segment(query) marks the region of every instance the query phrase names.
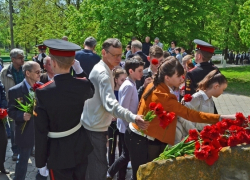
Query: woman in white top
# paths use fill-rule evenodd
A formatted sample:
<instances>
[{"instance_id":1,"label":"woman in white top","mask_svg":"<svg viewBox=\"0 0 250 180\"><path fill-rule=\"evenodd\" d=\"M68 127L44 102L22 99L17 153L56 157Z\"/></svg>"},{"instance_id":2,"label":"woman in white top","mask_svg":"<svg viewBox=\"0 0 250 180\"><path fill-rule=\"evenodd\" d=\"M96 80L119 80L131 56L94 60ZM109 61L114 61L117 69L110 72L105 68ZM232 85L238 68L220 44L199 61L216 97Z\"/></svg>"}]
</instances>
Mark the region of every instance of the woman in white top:
<instances>
[{"instance_id":1,"label":"woman in white top","mask_svg":"<svg viewBox=\"0 0 250 180\"><path fill-rule=\"evenodd\" d=\"M227 87L227 80L224 75L223 75L217 70L212 70L198 85L198 91L194 94L192 96L192 100L189 102L185 102L185 106L186 106L191 109L202 112L214 113L214 103L212 97L219 97ZM177 126L176 130L175 143L179 143L185 136L187 136L190 129L196 129L200 131L208 124L200 123L193 123L183 118L179 117L178 116Z\"/></svg>"}]
</instances>

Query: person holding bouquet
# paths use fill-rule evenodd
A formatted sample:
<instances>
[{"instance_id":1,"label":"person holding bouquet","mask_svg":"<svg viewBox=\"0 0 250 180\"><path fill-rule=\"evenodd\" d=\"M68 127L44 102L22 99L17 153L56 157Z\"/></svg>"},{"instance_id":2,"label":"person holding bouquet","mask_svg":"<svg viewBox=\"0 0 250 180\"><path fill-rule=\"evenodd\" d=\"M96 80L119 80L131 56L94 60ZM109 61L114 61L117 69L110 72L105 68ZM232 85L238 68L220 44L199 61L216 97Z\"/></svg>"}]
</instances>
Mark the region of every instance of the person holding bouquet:
<instances>
[{"instance_id":1,"label":"person holding bouquet","mask_svg":"<svg viewBox=\"0 0 250 180\"><path fill-rule=\"evenodd\" d=\"M169 113L172 117L173 121L164 128L159 122L161 122L160 117L162 114L157 115L151 122L147 130L142 133L140 129L136 124L132 123L129 124L129 127L125 133L125 142L127 147L129 151L132 167L133 173L133 179L135 180L137 171L140 165L144 164L153 160L159 156L163 151L167 143L168 144L173 145L175 140L176 125L177 121L177 115L191 121L195 122L199 122L212 124L218 122L222 118L234 119L236 117L233 115L223 115L213 114L195 111L188 108L184 106L178 102L176 97L173 93L173 87L179 87L183 80L184 69L177 59L172 56L165 59L162 64L158 67L158 71L155 77L153 82L148 85L144 92L138 108L138 114L145 115L150 109L149 105L153 102L162 104L160 108L163 114L165 109L165 114Z\"/></svg>"},{"instance_id":2,"label":"person holding bouquet","mask_svg":"<svg viewBox=\"0 0 250 180\"><path fill-rule=\"evenodd\" d=\"M4 88L4 87L1 81L0 82L0 112L1 110L0 114L3 115L2 119L0 119L0 169L1 173L8 174L9 174L9 171L5 170L4 164L5 160L6 153L7 141L8 143L7 136L5 127L5 123L3 119L4 118L6 118L7 114L6 110L7 106L6 94Z\"/></svg>"},{"instance_id":3,"label":"person holding bouquet","mask_svg":"<svg viewBox=\"0 0 250 180\"><path fill-rule=\"evenodd\" d=\"M9 96L8 113L10 118L14 120L16 125L15 128L15 140L17 145L19 149L18 157L16 163L14 180L24 180L26 175L27 170L28 160L33 149L34 143L34 119L32 115L32 110L25 112L16 107L20 105L19 103L25 104L30 102L27 97L29 97L29 93L32 91L31 89L36 82L40 81L40 76L41 70L40 66L37 62L31 61L27 61L23 66L23 72L25 77L23 81L9 89L8 96Z\"/></svg>"},{"instance_id":4,"label":"person holding bouquet","mask_svg":"<svg viewBox=\"0 0 250 180\"><path fill-rule=\"evenodd\" d=\"M182 99L183 104L187 107L194 110L203 112L214 113L214 102L212 97L218 98L224 91L227 87L227 81L226 77L217 70L213 70L200 82L198 84L198 88L197 92L192 95L192 97L191 101L187 102L185 102L185 98ZM189 121L187 121L183 118L179 116L177 123L175 142L175 144L179 143L182 139L188 135L190 129L196 129L200 131L208 124L204 123L193 123Z\"/></svg>"}]
</instances>

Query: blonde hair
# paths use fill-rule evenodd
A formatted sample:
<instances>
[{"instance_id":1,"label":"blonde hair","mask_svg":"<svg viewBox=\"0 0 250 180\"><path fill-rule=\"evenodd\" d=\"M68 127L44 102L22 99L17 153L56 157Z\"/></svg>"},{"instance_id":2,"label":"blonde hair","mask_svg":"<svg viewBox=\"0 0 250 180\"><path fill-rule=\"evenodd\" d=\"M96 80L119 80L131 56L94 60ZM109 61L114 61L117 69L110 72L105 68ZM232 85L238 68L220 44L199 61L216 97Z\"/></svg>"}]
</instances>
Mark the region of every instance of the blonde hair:
<instances>
[{"instance_id":1,"label":"blonde hair","mask_svg":"<svg viewBox=\"0 0 250 180\"><path fill-rule=\"evenodd\" d=\"M51 55L52 54L48 55L51 57L51 60L55 60L60 68L65 69L67 69L71 67L74 60L75 56L66 57L64 56L59 56Z\"/></svg>"},{"instance_id":2,"label":"blonde hair","mask_svg":"<svg viewBox=\"0 0 250 180\"><path fill-rule=\"evenodd\" d=\"M115 67L117 68L113 69L113 74L115 87L116 85L115 79L118 79L121 74L127 74L125 70L120 67Z\"/></svg>"}]
</instances>

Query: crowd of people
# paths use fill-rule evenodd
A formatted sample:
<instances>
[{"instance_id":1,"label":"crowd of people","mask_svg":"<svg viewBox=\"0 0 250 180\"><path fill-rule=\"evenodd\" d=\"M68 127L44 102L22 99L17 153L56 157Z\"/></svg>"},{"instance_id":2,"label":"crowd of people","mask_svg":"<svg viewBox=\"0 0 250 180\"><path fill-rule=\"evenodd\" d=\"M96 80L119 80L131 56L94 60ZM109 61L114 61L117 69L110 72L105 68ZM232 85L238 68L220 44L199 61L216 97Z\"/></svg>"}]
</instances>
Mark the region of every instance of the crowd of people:
<instances>
[{"instance_id":1,"label":"crowd of people","mask_svg":"<svg viewBox=\"0 0 250 180\"><path fill-rule=\"evenodd\" d=\"M239 53L232 51L234 50L230 50L228 54L227 52L227 58L228 58L230 63L237 65L250 64L250 52L237 52Z\"/></svg>"},{"instance_id":2,"label":"crowd of people","mask_svg":"<svg viewBox=\"0 0 250 180\"><path fill-rule=\"evenodd\" d=\"M156 36L153 45L150 41L150 37L146 37L144 44L133 37L126 47L126 53L123 53L122 43L117 38L109 38L103 42L101 54L102 58L95 53L95 49L97 42L95 38L91 37L86 38L82 48L77 45L68 41L67 36L60 39L47 40L38 46L39 54L30 61L24 62L24 52L20 49L12 49L10 53L12 63L1 70L0 97L0 107L7 109L10 120L12 160L16 162L14 180L24 180L27 172L28 159L31 155L35 156L36 166L39 170L36 177L37 180L47 179L48 175L53 180L84 180L95 180L112 179L117 173L117 179L125 180L128 163L131 161L132 171L131 179L136 179L136 174L139 166L157 158L167 145L174 145L182 140L190 129L201 130L205 125L215 123L223 118L234 119L234 115L218 115L212 97L219 97L227 87L227 80L210 61L215 48L210 44L201 40L193 40L196 45L195 56L187 55L184 48L176 47L176 42L172 40L169 49L165 51L161 41ZM149 104L153 102L162 104L165 111L175 113L174 120L165 128L160 127L158 117L154 118L152 122L144 121L144 114L150 110ZM9 173L4 166L7 141L6 129L8 125L0 122L0 171L5 174ZM34 113L21 111L18 107L19 103L28 103L27 97L32 90L31 89L35 84L40 84L35 92ZM182 97L186 94L191 94L193 98L190 102L183 102ZM119 157L115 161L115 155L118 140ZM124 54L126 58L122 64L121 60ZM45 55L48 47L49 54ZM108 162L106 155L108 151ZM23 128L24 122L27 125Z\"/></svg>"}]
</instances>

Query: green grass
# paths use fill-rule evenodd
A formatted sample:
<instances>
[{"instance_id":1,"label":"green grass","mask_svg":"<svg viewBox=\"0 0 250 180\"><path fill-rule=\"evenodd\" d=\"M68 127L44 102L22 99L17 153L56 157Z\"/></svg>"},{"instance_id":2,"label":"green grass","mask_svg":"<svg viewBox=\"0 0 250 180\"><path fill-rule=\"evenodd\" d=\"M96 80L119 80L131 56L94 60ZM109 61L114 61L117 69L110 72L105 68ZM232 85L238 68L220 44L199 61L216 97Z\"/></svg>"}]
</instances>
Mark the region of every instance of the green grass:
<instances>
[{"instance_id":1,"label":"green grass","mask_svg":"<svg viewBox=\"0 0 250 180\"><path fill-rule=\"evenodd\" d=\"M227 92L242 95L250 96L250 66L243 66L241 67L223 68L220 69L221 73L227 78L228 82L228 86L226 90L224 91Z\"/></svg>"}]
</instances>

